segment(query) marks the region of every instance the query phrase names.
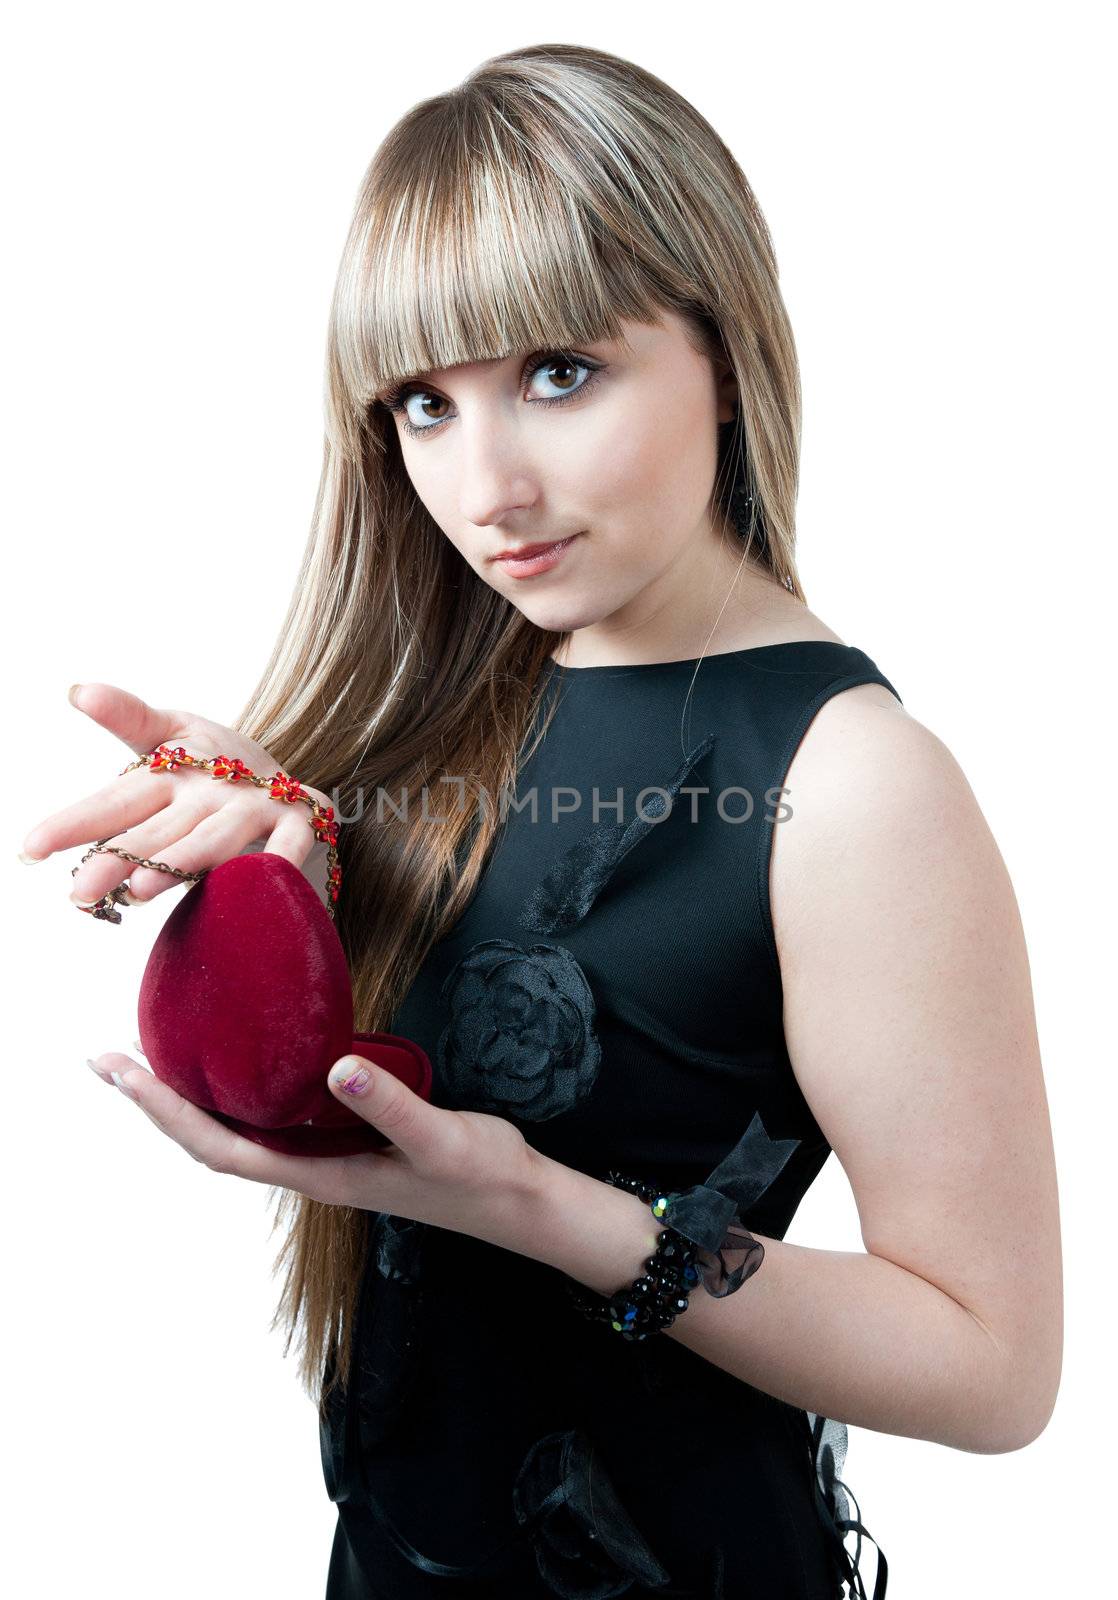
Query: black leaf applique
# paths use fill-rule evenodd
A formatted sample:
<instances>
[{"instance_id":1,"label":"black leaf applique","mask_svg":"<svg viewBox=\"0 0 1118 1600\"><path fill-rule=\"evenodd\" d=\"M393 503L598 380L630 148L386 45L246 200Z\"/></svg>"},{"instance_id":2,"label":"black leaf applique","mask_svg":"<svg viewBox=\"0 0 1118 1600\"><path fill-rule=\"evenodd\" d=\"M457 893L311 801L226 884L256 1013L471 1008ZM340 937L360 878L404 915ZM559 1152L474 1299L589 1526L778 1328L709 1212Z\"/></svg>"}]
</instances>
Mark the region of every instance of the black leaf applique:
<instances>
[{"instance_id":1,"label":"black leaf applique","mask_svg":"<svg viewBox=\"0 0 1118 1600\"><path fill-rule=\"evenodd\" d=\"M363 1452L384 1439L398 1423L416 1378L422 1306L422 1242L425 1225L413 1219L378 1212L371 1220L369 1271L376 1271L387 1283L377 1291L376 1338L363 1340L358 1348L355 1397L358 1437Z\"/></svg>"},{"instance_id":2,"label":"black leaf applique","mask_svg":"<svg viewBox=\"0 0 1118 1600\"><path fill-rule=\"evenodd\" d=\"M369 1213L368 1247L356 1305L350 1390L342 1381L332 1386L320 1422L320 1449L328 1497L340 1504L352 1499L360 1475L359 1454L385 1438L399 1421L416 1375L422 1301L421 1248L424 1224L385 1213ZM376 1297L376 1341L364 1336ZM333 1350L326 1363L323 1382L332 1382L337 1366ZM376 1283L378 1273L391 1288Z\"/></svg>"},{"instance_id":3,"label":"black leaf applique","mask_svg":"<svg viewBox=\"0 0 1118 1600\"><path fill-rule=\"evenodd\" d=\"M710 734L689 753L668 784L653 793L630 823L600 823L567 850L525 902L517 921L532 933L559 933L579 923L587 914L624 856L669 812L670 800L674 801L687 776L715 745L716 735Z\"/></svg>"},{"instance_id":4,"label":"black leaf applique","mask_svg":"<svg viewBox=\"0 0 1118 1600\"><path fill-rule=\"evenodd\" d=\"M423 1224L414 1219L398 1217L388 1213L377 1213L372 1223L371 1246L377 1269L387 1280L410 1286L417 1286L420 1280Z\"/></svg>"},{"instance_id":5,"label":"black leaf applique","mask_svg":"<svg viewBox=\"0 0 1118 1600\"><path fill-rule=\"evenodd\" d=\"M759 1112L755 1112L747 1129L738 1142L702 1183L670 1197L661 1220L700 1247L701 1279L706 1292L719 1299L735 1291L760 1267L765 1247L746 1230L741 1216L765 1193L802 1141L797 1138L774 1141L765 1129Z\"/></svg>"},{"instance_id":6,"label":"black leaf applique","mask_svg":"<svg viewBox=\"0 0 1118 1600\"><path fill-rule=\"evenodd\" d=\"M592 1439L579 1429L548 1434L530 1448L513 1487L513 1508L518 1523L530 1533L538 1569L543 1580L563 1600L608 1600L625 1592L638 1582L650 1589L670 1584L670 1576L621 1502Z\"/></svg>"},{"instance_id":7,"label":"black leaf applique","mask_svg":"<svg viewBox=\"0 0 1118 1600\"><path fill-rule=\"evenodd\" d=\"M489 939L476 944L446 977L439 993L451 1015L438 1040L436 1054L444 1100L453 1108L489 1111L531 1121L544 1121L572 1109L589 1096L599 1072L602 1050L594 1029L596 1008L592 990L576 958L561 946L539 944L525 948L507 939Z\"/></svg>"}]
</instances>

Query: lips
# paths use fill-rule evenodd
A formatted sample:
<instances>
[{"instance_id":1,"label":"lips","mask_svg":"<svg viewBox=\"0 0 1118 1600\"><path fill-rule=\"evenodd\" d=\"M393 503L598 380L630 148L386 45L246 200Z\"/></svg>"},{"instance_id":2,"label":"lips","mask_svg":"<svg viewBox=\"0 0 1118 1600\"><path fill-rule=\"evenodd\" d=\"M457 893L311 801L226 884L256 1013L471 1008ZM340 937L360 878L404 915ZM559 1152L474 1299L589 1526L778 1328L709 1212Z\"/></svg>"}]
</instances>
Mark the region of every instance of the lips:
<instances>
[{"instance_id":1,"label":"lips","mask_svg":"<svg viewBox=\"0 0 1118 1600\"><path fill-rule=\"evenodd\" d=\"M558 545L567 542L572 536L567 536L559 539L527 545L514 549L507 549L490 558L491 560L524 559L544 553L553 549Z\"/></svg>"}]
</instances>

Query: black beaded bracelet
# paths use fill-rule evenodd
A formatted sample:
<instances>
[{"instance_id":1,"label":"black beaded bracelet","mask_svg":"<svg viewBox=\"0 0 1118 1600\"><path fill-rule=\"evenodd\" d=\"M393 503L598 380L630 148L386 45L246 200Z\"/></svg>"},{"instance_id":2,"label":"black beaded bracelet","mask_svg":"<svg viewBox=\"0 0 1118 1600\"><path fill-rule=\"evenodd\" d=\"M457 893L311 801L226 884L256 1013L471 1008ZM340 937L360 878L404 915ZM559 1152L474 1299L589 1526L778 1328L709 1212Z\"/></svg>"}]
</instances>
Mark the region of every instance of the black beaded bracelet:
<instances>
[{"instance_id":1,"label":"black beaded bracelet","mask_svg":"<svg viewBox=\"0 0 1118 1600\"><path fill-rule=\"evenodd\" d=\"M577 1308L593 1321L605 1321L627 1341L643 1340L671 1326L677 1316L688 1308L690 1291L702 1280L696 1262L697 1247L670 1226L658 1233L656 1253L645 1261L646 1273L636 1278L632 1285L609 1296L600 1295L574 1279L567 1278L567 1291ZM655 1216L662 1217L671 1196L645 1181L611 1172L603 1180L636 1194L650 1206Z\"/></svg>"}]
</instances>

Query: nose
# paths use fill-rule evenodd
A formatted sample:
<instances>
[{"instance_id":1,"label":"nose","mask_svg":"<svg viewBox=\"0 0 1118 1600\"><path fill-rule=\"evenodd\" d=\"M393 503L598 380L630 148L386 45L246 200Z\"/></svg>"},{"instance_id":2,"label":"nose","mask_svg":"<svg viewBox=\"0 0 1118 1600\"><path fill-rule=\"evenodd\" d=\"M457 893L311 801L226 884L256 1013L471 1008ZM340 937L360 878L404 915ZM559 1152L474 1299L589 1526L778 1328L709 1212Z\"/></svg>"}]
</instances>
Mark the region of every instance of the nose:
<instances>
[{"instance_id":1,"label":"nose","mask_svg":"<svg viewBox=\"0 0 1118 1600\"><path fill-rule=\"evenodd\" d=\"M459 490L460 512L466 521L480 528L504 523L512 512L532 509L539 495L539 479L534 464L527 455L515 424L478 416L460 428L461 448Z\"/></svg>"}]
</instances>

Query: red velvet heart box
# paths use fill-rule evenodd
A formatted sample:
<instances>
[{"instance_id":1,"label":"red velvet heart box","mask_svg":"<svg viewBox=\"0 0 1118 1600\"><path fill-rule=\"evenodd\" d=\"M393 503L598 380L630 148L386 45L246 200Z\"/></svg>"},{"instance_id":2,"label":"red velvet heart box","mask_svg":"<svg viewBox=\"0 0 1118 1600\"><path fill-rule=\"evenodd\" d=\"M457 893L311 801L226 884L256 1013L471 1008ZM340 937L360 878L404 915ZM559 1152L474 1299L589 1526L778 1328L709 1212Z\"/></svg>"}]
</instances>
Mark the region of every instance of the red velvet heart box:
<instances>
[{"instance_id":1,"label":"red velvet heart box","mask_svg":"<svg viewBox=\"0 0 1118 1600\"><path fill-rule=\"evenodd\" d=\"M188 1100L252 1141L287 1154L330 1155L385 1148L391 1141L357 1113L335 1099L325 1080L334 1062L352 1050L388 1070L424 1099L431 1099L432 1067L419 1045L391 1033L354 1033L351 981L341 941L324 904L299 868L275 853L255 852L232 858L211 870L185 893L158 933L142 978L138 1006L140 1045L156 1076Z\"/></svg>"}]
</instances>

